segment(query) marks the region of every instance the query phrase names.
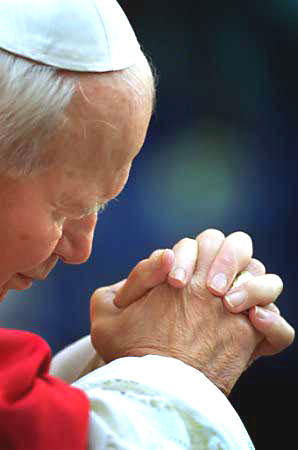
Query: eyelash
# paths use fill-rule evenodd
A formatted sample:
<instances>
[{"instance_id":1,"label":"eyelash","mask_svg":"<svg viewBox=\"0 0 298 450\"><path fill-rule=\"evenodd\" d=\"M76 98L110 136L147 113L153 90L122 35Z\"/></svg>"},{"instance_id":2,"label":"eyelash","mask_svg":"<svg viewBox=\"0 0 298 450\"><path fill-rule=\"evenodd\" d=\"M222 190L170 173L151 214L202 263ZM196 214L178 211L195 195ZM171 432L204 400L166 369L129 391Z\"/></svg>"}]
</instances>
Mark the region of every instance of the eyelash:
<instances>
[{"instance_id":1,"label":"eyelash","mask_svg":"<svg viewBox=\"0 0 298 450\"><path fill-rule=\"evenodd\" d=\"M107 203L103 203L105 204L100 205L97 211L98 214L100 214L104 212L107 206Z\"/></svg>"},{"instance_id":2,"label":"eyelash","mask_svg":"<svg viewBox=\"0 0 298 450\"><path fill-rule=\"evenodd\" d=\"M103 213L107 205L106 203L101 205L93 211L85 213L81 215L71 214L63 212L57 211L54 214L56 223L57 222L62 222L62 223L68 218L70 218L72 220L80 220L94 213L99 214Z\"/></svg>"}]
</instances>

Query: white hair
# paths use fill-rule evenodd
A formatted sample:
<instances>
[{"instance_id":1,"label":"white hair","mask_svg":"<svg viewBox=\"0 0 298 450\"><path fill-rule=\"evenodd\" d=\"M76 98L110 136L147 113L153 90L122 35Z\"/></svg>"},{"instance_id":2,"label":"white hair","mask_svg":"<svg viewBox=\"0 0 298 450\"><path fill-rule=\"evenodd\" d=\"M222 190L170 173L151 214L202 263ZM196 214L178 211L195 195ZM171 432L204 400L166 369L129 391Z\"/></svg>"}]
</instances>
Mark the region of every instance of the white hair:
<instances>
[{"instance_id":1,"label":"white hair","mask_svg":"<svg viewBox=\"0 0 298 450\"><path fill-rule=\"evenodd\" d=\"M34 174L47 167L51 164L51 156L45 153L46 143L67 121L66 110L70 103L74 94L80 86L80 72L67 72L31 61L9 53L0 49L0 172L16 177ZM155 94L154 78L147 60L143 54L140 59L133 67L116 72L111 72L112 76L119 77L131 87L140 98L149 93L154 104ZM100 81L101 73L95 74Z\"/></svg>"}]
</instances>

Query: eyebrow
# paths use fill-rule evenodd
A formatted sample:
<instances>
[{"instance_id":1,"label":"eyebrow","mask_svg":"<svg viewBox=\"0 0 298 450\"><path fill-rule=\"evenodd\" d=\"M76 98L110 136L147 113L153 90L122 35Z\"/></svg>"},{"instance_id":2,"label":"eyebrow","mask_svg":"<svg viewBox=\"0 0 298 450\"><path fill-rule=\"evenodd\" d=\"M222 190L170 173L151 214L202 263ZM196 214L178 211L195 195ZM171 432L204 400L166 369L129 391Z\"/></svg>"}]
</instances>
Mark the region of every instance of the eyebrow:
<instances>
[{"instance_id":1,"label":"eyebrow","mask_svg":"<svg viewBox=\"0 0 298 450\"><path fill-rule=\"evenodd\" d=\"M86 216L89 215L101 212L106 208L108 202L104 203L98 203L95 205L94 206L85 208L79 207L80 211L82 211L82 215ZM78 208L78 205L77 206Z\"/></svg>"},{"instance_id":2,"label":"eyebrow","mask_svg":"<svg viewBox=\"0 0 298 450\"><path fill-rule=\"evenodd\" d=\"M81 215L85 216L89 215L103 211L106 207L109 201L105 202L96 202L96 204L90 207L86 207L82 206L82 203L77 202L73 202L73 200L66 197L64 197L60 203L60 207L71 208L75 210L79 210Z\"/></svg>"}]
</instances>

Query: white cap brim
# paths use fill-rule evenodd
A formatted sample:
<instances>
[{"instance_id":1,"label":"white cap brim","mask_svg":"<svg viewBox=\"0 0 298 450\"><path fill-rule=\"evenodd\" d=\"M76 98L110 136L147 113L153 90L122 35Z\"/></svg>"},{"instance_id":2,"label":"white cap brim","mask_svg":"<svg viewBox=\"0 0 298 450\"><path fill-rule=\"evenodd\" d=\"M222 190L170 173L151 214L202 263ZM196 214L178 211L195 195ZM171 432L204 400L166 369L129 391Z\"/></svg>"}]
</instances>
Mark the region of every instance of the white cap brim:
<instances>
[{"instance_id":1,"label":"white cap brim","mask_svg":"<svg viewBox=\"0 0 298 450\"><path fill-rule=\"evenodd\" d=\"M124 69L135 64L141 52L140 47L134 32L126 16L116 0L0 0L0 48L13 53L50 66L73 71L94 72L114 71Z\"/></svg>"}]
</instances>

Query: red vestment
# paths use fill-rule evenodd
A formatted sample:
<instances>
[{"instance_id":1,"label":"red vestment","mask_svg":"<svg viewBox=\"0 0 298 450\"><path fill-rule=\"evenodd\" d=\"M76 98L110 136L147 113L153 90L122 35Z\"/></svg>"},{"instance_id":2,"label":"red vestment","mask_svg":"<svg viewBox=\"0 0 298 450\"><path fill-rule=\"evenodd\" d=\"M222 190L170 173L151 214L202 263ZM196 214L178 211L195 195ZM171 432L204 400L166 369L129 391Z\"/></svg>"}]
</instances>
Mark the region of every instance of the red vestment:
<instances>
[{"instance_id":1,"label":"red vestment","mask_svg":"<svg viewBox=\"0 0 298 450\"><path fill-rule=\"evenodd\" d=\"M0 329L0 450L87 450L88 430L89 401L83 392L70 386L58 379L48 374L51 357L51 351L47 343L40 337L32 333L13 330Z\"/></svg>"}]
</instances>

